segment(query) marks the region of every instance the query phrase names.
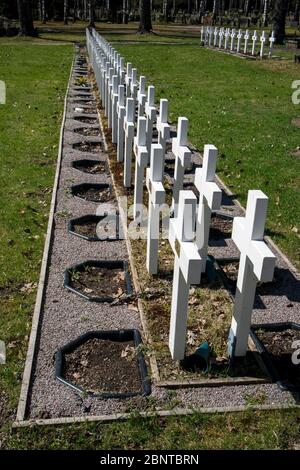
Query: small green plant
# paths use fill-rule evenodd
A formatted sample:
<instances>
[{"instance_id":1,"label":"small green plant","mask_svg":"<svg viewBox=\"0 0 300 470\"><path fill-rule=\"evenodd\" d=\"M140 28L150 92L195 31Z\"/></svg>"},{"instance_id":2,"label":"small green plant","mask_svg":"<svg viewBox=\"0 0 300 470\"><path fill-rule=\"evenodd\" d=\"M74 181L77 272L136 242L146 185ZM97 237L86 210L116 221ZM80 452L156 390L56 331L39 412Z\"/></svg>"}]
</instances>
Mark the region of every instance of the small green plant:
<instances>
[{"instance_id":1,"label":"small green plant","mask_svg":"<svg viewBox=\"0 0 300 470\"><path fill-rule=\"evenodd\" d=\"M266 401L266 395L262 392L257 392L259 393L251 394L246 394L244 397L245 402L247 406L251 406L260 405L264 404Z\"/></svg>"}]
</instances>

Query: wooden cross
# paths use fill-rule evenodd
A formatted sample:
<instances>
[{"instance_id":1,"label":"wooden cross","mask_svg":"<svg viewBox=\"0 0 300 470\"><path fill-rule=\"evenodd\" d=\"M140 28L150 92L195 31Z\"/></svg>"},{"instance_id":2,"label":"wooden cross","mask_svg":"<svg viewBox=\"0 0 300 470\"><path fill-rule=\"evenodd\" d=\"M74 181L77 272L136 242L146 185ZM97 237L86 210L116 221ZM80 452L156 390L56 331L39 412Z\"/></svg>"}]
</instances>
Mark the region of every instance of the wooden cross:
<instances>
[{"instance_id":1,"label":"wooden cross","mask_svg":"<svg viewBox=\"0 0 300 470\"><path fill-rule=\"evenodd\" d=\"M117 110L118 120L117 151L117 161L119 162L123 162L124 158L124 121L126 112L125 103L125 89L124 85L119 85L118 88L118 95Z\"/></svg>"},{"instance_id":2,"label":"wooden cross","mask_svg":"<svg viewBox=\"0 0 300 470\"><path fill-rule=\"evenodd\" d=\"M157 117L157 122L156 126L158 133L158 142L162 147L163 151L163 155L165 155L166 151L166 143L167 141L170 137L170 127L168 123L168 100L166 99L161 99L160 102L160 109L159 114Z\"/></svg>"},{"instance_id":3,"label":"wooden cross","mask_svg":"<svg viewBox=\"0 0 300 470\"><path fill-rule=\"evenodd\" d=\"M244 54L247 54L248 50L248 43L250 38L249 31L248 29L247 29L244 36Z\"/></svg>"},{"instance_id":4,"label":"wooden cross","mask_svg":"<svg viewBox=\"0 0 300 470\"><path fill-rule=\"evenodd\" d=\"M267 39L265 33L265 31L262 31L262 34L260 38L261 43L260 52L260 57L263 58L263 54L265 43Z\"/></svg>"},{"instance_id":5,"label":"wooden cross","mask_svg":"<svg viewBox=\"0 0 300 470\"><path fill-rule=\"evenodd\" d=\"M124 187L131 188L131 178L132 152L134 133L134 100L131 98L127 98L126 103L126 112L124 122L125 141L124 164Z\"/></svg>"},{"instance_id":6,"label":"wooden cross","mask_svg":"<svg viewBox=\"0 0 300 470\"><path fill-rule=\"evenodd\" d=\"M201 259L203 260L202 267L204 273L206 269L206 262L208 249L209 233L211 217L212 211L220 209L222 198L222 192L221 190L214 181L215 177L217 157L217 150L215 146L211 145L205 145L202 168L197 168L195 174L195 185L199 192L199 199L198 214L196 228L196 243Z\"/></svg>"},{"instance_id":7,"label":"wooden cross","mask_svg":"<svg viewBox=\"0 0 300 470\"><path fill-rule=\"evenodd\" d=\"M269 52L269 57L272 57L273 47L274 43L276 40L275 35L273 30L272 33L270 37L269 38L270 47Z\"/></svg>"},{"instance_id":8,"label":"wooden cross","mask_svg":"<svg viewBox=\"0 0 300 470\"><path fill-rule=\"evenodd\" d=\"M142 218L143 194L143 184L144 172L149 160L148 151L146 145L146 124L147 122L145 117L140 117L138 120L137 131L137 135L134 139L135 170L134 198L133 216L135 221L138 217Z\"/></svg>"},{"instance_id":9,"label":"wooden cross","mask_svg":"<svg viewBox=\"0 0 300 470\"><path fill-rule=\"evenodd\" d=\"M228 341L228 352L230 356L245 356L247 351L248 337L250 329L252 312L255 296L257 282L268 282L272 281L274 272L276 257L268 247L263 239L268 202L268 198L262 191L256 190L250 190L248 194L246 213L246 217L235 217L233 223L232 238L241 253L235 298L232 321Z\"/></svg>"},{"instance_id":10,"label":"wooden cross","mask_svg":"<svg viewBox=\"0 0 300 470\"><path fill-rule=\"evenodd\" d=\"M230 51L233 51L234 49L234 42L236 35L236 31L233 27L230 37L231 35L231 40Z\"/></svg>"},{"instance_id":11,"label":"wooden cross","mask_svg":"<svg viewBox=\"0 0 300 470\"><path fill-rule=\"evenodd\" d=\"M179 117L178 122L177 133L177 137L172 139L172 152L175 157L175 167L173 189L172 204L172 208L174 212L174 215L176 218L178 210L179 192L182 190L185 170L191 163L191 152L187 145L188 119L184 117Z\"/></svg>"},{"instance_id":12,"label":"wooden cross","mask_svg":"<svg viewBox=\"0 0 300 470\"><path fill-rule=\"evenodd\" d=\"M169 241L175 256L174 267L171 312L169 342L169 347L173 360L183 360L185 353L189 288L191 284L199 284L201 279L201 266L202 262L196 246L194 242L194 236L197 198L192 191L180 191L179 199L178 216L170 220L169 233Z\"/></svg>"},{"instance_id":13,"label":"wooden cross","mask_svg":"<svg viewBox=\"0 0 300 470\"><path fill-rule=\"evenodd\" d=\"M118 75L114 75L112 81L112 143L116 144L118 140L118 116L117 112L118 96Z\"/></svg>"},{"instance_id":14,"label":"wooden cross","mask_svg":"<svg viewBox=\"0 0 300 470\"><path fill-rule=\"evenodd\" d=\"M164 153L161 144L152 144L151 148L150 167L146 171L146 184L149 196L148 209L147 243L147 253L146 264L148 272L152 275L157 274L158 270L158 253L159 239L160 217L160 210L161 206L165 201L165 191L163 185Z\"/></svg>"},{"instance_id":15,"label":"wooden cross","mask_svg":"<svg viewBox=\"0 0 300 470\"><path fill-rule=\"evenodd\" d=\"M153 125L155 121L156 117L155 98L155 87L153 86L149 86L148 89L147 100L145 104L145 113L147 121L146 130L146 144L148 151L149 155L150 153L151 148L153 133Z\"/></svg>"},{"instance_id":16,"label":"wooden cross","mask_svg":"<svg viewBox=\"0 0 300 470\"><path fill-rule=\"evenodd\" d=\"M145 104L147 96L146 95L146 77L144 76L140 76L139 85L139 89L137 94L138 110L138 117L142 117L144 115L145 111Z\"/></svg>"},{"instance_id":17,"label":"wooden cross","mask_svg":"<svg viewBox=\"0 0 300 470\"><path fill-rule=\"evenodd\" d=\"M257 32L255 29L252 37L252 56L256 55L255 54L256 43L258 38L257 33Z\"/></svg>"},{"instance_id":18,"label":"wooden cross","mask_svg":"<svg viewBox=\"0 0 300 470\"><path fill-rule=\"evenodd\" d=\"M242 30L240 28L239 31L237 35L237 39L238 39L237 43L237 47L236 52L239 53L241 45L241 41L243 36Z\"/></svg>"}]
</instances>

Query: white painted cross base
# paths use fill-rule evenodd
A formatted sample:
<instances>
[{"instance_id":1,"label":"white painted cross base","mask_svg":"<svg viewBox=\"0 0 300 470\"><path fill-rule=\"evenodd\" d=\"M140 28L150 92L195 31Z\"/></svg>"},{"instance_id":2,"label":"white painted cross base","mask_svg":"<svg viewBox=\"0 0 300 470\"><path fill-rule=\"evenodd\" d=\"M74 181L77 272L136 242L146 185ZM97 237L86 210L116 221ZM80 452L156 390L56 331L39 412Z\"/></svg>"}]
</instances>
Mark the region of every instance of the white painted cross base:
<instances>
[{"instance_id":1,"label":"white painted cross base","mask_svg":"<svg viewBox=\"0 0 300 470\"><path fill-rule=\"evenodd\" d=\"M217 156L217 149L212 145L205 145L204 150L203 163L202 168L197 168L195 174L195 185L199 192L199 199L198 214L196 228L196 243L200 256L203 261L202 266L202 272L205 272L206 268L206 262L208 249L209 233L212 211L217 210L220 208L222 200L222 192L221 190L214 181L216 168Z\"/></svg>"},{"instance_id":2,"label":"white painted cross base","mask_svg":"<svg viewBox=\"0 0 300 470\"><path fill-rule=\"evenodd\" d=\"M199 284L201 279L201 259L196 246L193 241L194 235L197 198L192 191L180 191L179 199L178 216L170 220L169 237L169 241L175 256L173 282L171 312L169 340L169 347L173 360L182 360L185 355L188 302L189 288L191 284Z\"/></svg>"},{"instance_id":3,"label":"white painted cross base","mask_svg":"<svg viewBox=\"0 0 300 470\"><path fill-rule=\"evenodd\" d=\"M149 195L148 214L147 241L147 253L146 264L148 272L152 275L157 274L158 270L158 253L159 239L160 217L160 212L161 206L165 201L165 191L162 183L163 181L164 155L162 146L158 144L152 144L151 148L150 167L146 171L146 183Z\"/></svg>"},{"instance_id":4,"label":"white painted cross base","mask_svg":"<svg viewBox=\"0 0 300 470\"><path fill-rule=\"evenodd\" d=\"M240 356L245 356L248 348L248 339L251 323L251 319L256 290L257 282L268 282L272 281L275 267L276 257L263 240L268 201L267 196L262 192L258 190L253 190L248 192L247 208L245 217L235 217L233 223L232 238L241 253L232 321L228 341L228 352L231 357Z\"/></svg>"},{"instance_id":5,"label":"white painted cross base","mask_svg":"<svg viewBox=\"0 0 300 470\"><path fill-rule=\"evenodd\" d=\"M134 139L135 170L134 196L134 200L133 215L135 221L139 217L142 221L143 196L143 181L145 169L148 163L149 158L148 155L148 151L146 145L146 118L140 117L138 120L137 135Z\"/></svg>"},{"instance_id":6,"label":"white painted cross base","mask_svg":"<svg viewBox=\"0 0 300 470\"><path fill-rule=\"evenodd\" d=\"M125 136L124 129L124 123L126 111L125 104L125 89L124 85L119 85L118 90L117 114L118 118L117 142L117 161L119 162L123 162L124 160L124 140Z\"/></svg>"},{"instance_id":7,"label":"white painted cross base","mask_svg":"<svg viewBox=\"0 0 300 470\"><path fill-rule=\"evenodd\" d=\"M125 145L124 144L125 149L124 154L124 187L131 187L131 181L132 177L131 173L132 163L132 153L134 133L134 100L131 98L127 98L126 103L126 113L124 121Z\"/></svg>"},{"instance_id":8,"label":"white painted cross base","mask_svg":"<svg viewBox=\"0 0 300 470\"><path fill-rule=\"evenodd\" d=\"M178 210L179 192L182 190L183 186L185 169L190 165L191 161L191 153L187 145L188 119L184 117L180 117L178 120L177 137L172 139L172 151L175 157L175 164L174 179L172 201L172 209L176 218Z\"/></svg>"}]
</instances>

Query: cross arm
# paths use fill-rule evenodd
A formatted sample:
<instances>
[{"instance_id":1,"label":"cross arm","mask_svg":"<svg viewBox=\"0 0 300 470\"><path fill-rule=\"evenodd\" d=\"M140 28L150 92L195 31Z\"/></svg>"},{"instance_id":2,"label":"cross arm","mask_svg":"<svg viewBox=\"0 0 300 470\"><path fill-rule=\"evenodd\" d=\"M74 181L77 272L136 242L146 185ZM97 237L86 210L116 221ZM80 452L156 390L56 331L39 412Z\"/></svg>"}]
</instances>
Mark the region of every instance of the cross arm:
<instances>
[{"instance_id":1,"label":"cross arm","mask_svg":"<svg viewBox=\"0 0 300 470\"><path fill-rule=\"evenodd\" d=\"M274 270L275 269L276 257L264 241L256 241L254 240L250 242L249 251L247 254L249 258L253 265L254 274L257 278L259 282L270 282L273 280Z\"/></svg>"},{"instance_id":2,"label":"cross arm","mask_svg":"<svg viewBox=\"0 0 300 470\"><path fill-rule=\"evenodd\" d=\"M152 181L150 177L150 168L147 168L146 175L146 185L149 193L149 197L151 197L151 200L153 204L157 204L159 205L164 203L165 201L165 191L164 187L162 183L157 181Z\"/></svg>"},{"instance_id":3,"label":"cross arm","mask_svg":"<svg viewBox=\"0 0 300 470\"><path fill-rule=\"evenodd\" d=\"M240 252L243 251L244 247L243 240L244 242L246 234L245 217L234 217L232 229L232 239Z\"/></svg>"},{"instance_id":4,"label":"cross arm","mask_svg":"<svg viewBox=\"0 0 300 470\"><path fill-rule=\"evenodd\" d=\"M195 172L195 185L199 192L203 194L207 201L207 203L211 210L217 210L220 208L222 200L222 191L216 183L207 181L203 182L203 178L202 177L203 173L202 168L197 168Z\"/></svg>"},{"instance_id":5,"label":"cross arm","mask_svg":"<svg viewBox=\"0 0 300 470\"><path fill-rule=\"evenodd\" d=\"M180 245L180 265L182 273L186 282L190 284L199 284L201 279L201 272L202 260L198 252L198 250L194 242L182 242Z\"/></svg>"}]
</instances>

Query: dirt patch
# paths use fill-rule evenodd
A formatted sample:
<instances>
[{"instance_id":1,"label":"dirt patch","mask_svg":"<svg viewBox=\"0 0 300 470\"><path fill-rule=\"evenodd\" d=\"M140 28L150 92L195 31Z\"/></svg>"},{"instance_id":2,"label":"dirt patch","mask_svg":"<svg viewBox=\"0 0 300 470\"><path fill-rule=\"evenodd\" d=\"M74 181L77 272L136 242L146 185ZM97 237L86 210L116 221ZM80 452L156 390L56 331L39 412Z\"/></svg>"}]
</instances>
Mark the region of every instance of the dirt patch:
<instances>
[{"instance_id":1,"label":"dirt patch","mask_svg":"<svg viewBox=\"0 0 300 470\"><path fill-rule=\"evenodd\" d=\"M94 161L88 160L84 160L82 161L74 162L73 167L85 173L94 174L103 174L107 172L107 167L105 162Z\"/></svg>"},{"instance_id":2,"label":"dirt patch","mask_svg":"<svg viewBox=\"0 0 300 470\"><path fill-rule=\"evenodd\" d=\"M74 144L73 143L73 147L76 151L77 150L84 152L92 153L96 154L101 152L102 148L102 143L100 142L82 142Z\"/></svg>"},{"instance_id":3,"label":"dirt patch","mask_svg":"<svg viewBox=\"0 0 300 470\"><path fill-rule=\"evenodd\" d=\"M108 268L96 266L87 266L82 270L76 270L70 271L71 287L75 288L91 298L106 297L116 298L121 296L126 293L125 274L124 270L119 268L108 269Z\"/></svg>"},{"instance_id":4,"label":"dirt patch","mask_svg":"<svg viewBox=\"0 0 300 470\"><path fill-rule=\"evenodd\" d=\"M98 393L104 392L117 393L140 393L142 389L140 372L136 356L136 350L134 341L120 342L95 338L89 340L80 346L73 352L65 355L64 375L67 380L78 385L87 391Z\"/></svg>"},{"instance_id":5,"label":"dirt patch","mask_svg":"<svg viewBox=\"0 0 300 470\"><path fill-rule=\"evenodd\" d=\"M81 187L73 191L73 194L84 199L88 201L97 202L106 202L110 201L113 197L110 187L99 188L97 185L87 185L82 187Z\"/></svg>"},{"instance_id":6,"label":"dirt patch","mask_svg":"<svg viewBox=\"0 0 300 470\"><path fill-rule=\"evenodd\" d=\"M292 156L299 158L300 156L300 147L297 147L296 149L291 152Z\"/></svg>"},{"instance_id":7,"label":"dirt patch","mask_svg":"<svg viewBox=\"0 0 300 470\"><path fill-rule=\"evenodd\" d=\"M74 130L74 133L79 134L85 136L100 136L100 130L97 126L97 128L87 127L89 128L79 128Z\"/></svg>"},{"instance_id":8,"label":"dirt patch","mask_svg":"<svg viewBox=\"0 0 300 470\"><path fill-rule=\"evenodd\" d=\"M300 330L288 329L281 331L268 331L260 330L256 331L256 334L270 355L273 363L278 373L281 380L287 380L295 386L300 387L300 364L297 365L292 363L292 356L296 349L293 345L296 341L300 341Z\"/></svg>"},{"instance_id":9,"label":"dirt patch","mask_svg":"<svg viewBox=\"0 0 300 470\"><path fill-rule=\"evenodd\" d=\"M295 127L300 127L300 118L296 118L291 121L292 125L297 126Z\"/></svg>"},{"instance_id":10,"label":"dirt patch","mask_svg":"<svg viewBox=\"0 0 300 470\"><path fill-rule=\"evenodd\" d=\"M213 214L211 218L211 225L209 237L211 239L219 239L230 238L232 230L232 228L233 220L224 218L217 214Z\"/></svg>"},{"instance_id":11,"label":"dirt patch","mask_svg":"<svg viewBox=\"0 0 300 470\"><path fill-rule=\"evenodd\" d=\"M76 116L73 118L77 121L84 123L93 125L98 124L98 119L94 118L87 117L81 116Z\"/></svg>"},{"instance_id":12,"label":"dirt patch","mask_svg":"<svg viewBox=\"0 0 300 470\"><path fill-rule=\"evenodd\" d=\"M73 231L79 235L93 239L98 239L97 228L101 218L101 235L102 235L101 239L103 239L103 235L107 236L107 238L116 238L117 232L116 234L116 229L115 224L112 225L111 221L105 222L106 218L99 217L97 220L92 220L79 223L75 223L73 227Z\"/></svg>"}]
</instances>

